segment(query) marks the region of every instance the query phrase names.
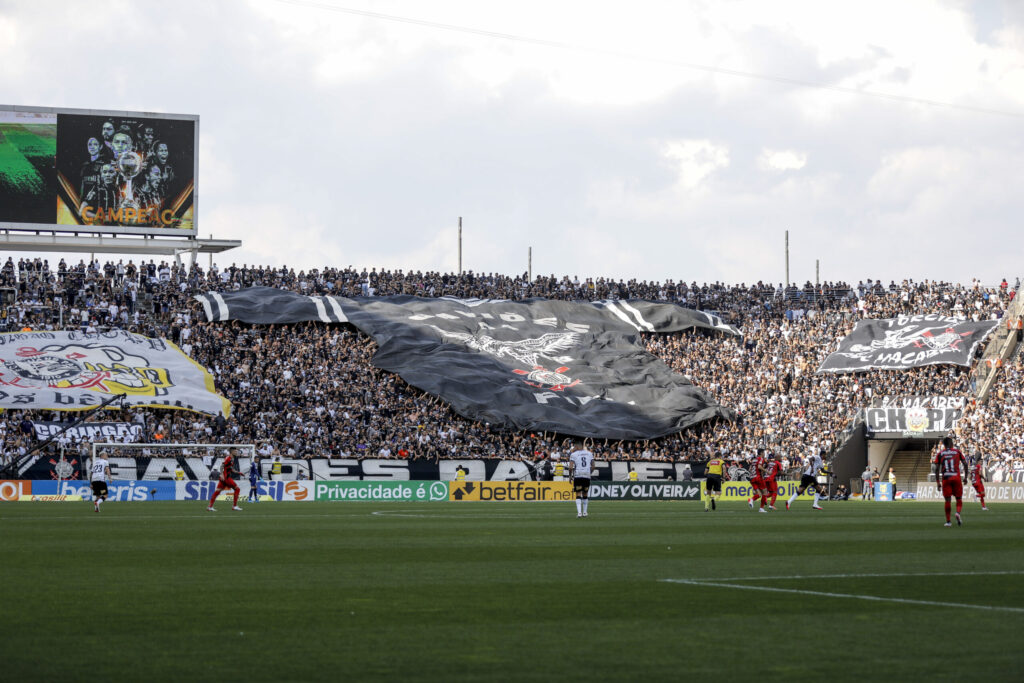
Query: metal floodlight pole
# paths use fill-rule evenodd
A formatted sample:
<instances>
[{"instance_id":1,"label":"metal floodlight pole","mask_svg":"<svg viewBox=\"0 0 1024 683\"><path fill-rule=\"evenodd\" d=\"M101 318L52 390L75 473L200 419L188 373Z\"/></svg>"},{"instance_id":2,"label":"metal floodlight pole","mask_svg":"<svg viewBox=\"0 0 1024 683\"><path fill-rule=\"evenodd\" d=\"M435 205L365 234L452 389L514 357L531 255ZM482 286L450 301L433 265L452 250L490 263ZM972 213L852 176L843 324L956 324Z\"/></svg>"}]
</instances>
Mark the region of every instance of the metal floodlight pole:
<instances>
[{"instance_id":1,"label":"metal floodlight pole","mask_svg":"<svg viewBox=\"0 0 1024 683\"><path fill-rule=\"evenodd\" d=\"M790 282L789 245L789 232L787 229L785 232L785 285L788 289Z\"/></svg>"},{"instance_id":2,"label":"metal floodlight pole","mask_svg":"<svg viewBox=\"0 0 1024 683\"><path fill-rule=\"evenodd\" d=\"M459 217L458 222L458 275L461 277L463 271L462 268L462 217Z\"/></svg>"},{"instance_id":3,"label":"metal floodlight pole","mask_svg":"<svg viewBox=\"0 0 1024 683\"><path fill-rule=\"evenodd\" d=\"M528 279L532 284L532 245L528 249Z\"/></svg>"},{"instance_id":4,"label":"metal floodlight pole","mask_svg":"<svg viewBox=\"0 0 1024 683\"><path fill-rule=\"evenodd\" d=\"M816 286L820 286L820 259L816 259Z\"/></svg>"}]
</instances>

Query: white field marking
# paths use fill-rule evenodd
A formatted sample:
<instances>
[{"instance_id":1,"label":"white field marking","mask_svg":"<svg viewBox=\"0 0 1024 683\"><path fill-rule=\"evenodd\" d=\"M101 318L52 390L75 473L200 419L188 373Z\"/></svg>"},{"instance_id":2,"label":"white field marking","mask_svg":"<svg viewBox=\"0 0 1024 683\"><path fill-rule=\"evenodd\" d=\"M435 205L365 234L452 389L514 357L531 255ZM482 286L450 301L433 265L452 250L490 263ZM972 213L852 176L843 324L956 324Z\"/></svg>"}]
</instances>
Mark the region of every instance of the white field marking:
<instances>
[{"instance_id":1,"label":"white field marking","mask_svg":"<svg viewBox=\"0 0 1024 683\"><path fill-rule=\"evenodd\" d=\"M213 513L208 512L204 509L194 514L180 515L131 515L95 514L90 510L87 514L84 508L81 514L71 515L37 516L0 516L0 520L10 522L24 520L32 521L47 520L90 520L105 519L123 521L177 519L188 519L206 517L212 518L219 517L241 518L241 515L227 513L235 512L225 506L223 510L219 509ZM313 518L328 518L346 516L362 516L366 513L358 512L340 512L336 514L257 514L249 516L260 519Z\"/></svg>"},{"instance_id":2,"label":"white field marking","mask_svg":"<svg viewBox=\"0 0 1024 683\"><path fill-rule=\"evenodd\" d=\"M715 587L754 591L807 595L821 597L855 599L869 601L922 605L927 606L947 607L993 611L999 611L1024 614L1024 608L971 604L886 597L860 594L851 594L760 586L744 585L714 581L677 579L662 579L663 582L691 585L705 587Z\"/></svg>"},{"instance_id":3,"label":"white field marking","mask_svg":"<svg viewBox=\"0 0 1024 683\"><path fill-rule=\"evenodd\" d=\"M369 514L384 517L401 517L424 518L465 519L492 518L511 518L522 519L523 515L512 513L507 513L467 514L448 514L432 514L427 511L395 511L386 510L382 511L374 511Z\"/></svg>"},{"instance_id":4,"label":"white field marking","mask_svg":"<svg viewBox=\"0 0 1024 683\"><path fill-rule=\"evenodd\" d=\"M863 573L829 574L809 575L763 576L729 577L716 577L712 579L693 579L693 581L717 581L721 582L734 581L779 580L863 578L889 578L939 576L979 576L1002 575L1024 575L1024 570L998 570L994 571L937 572Z\"/></svg>"}]
</instances>

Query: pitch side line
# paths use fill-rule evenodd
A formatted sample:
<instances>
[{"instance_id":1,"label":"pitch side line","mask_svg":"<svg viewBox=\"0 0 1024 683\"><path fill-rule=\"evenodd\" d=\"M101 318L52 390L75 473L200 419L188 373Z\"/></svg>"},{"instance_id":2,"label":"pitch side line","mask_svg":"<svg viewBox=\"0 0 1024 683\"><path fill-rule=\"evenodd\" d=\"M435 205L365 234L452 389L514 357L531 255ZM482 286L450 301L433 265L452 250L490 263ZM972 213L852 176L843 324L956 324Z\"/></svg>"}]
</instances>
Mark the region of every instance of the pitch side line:
<instances>
[{"instance_id":1,"label":"pitch side line","mask_svg":"<svg viewBox=\"0 0 1024 683\"><path fill-rule=\"evenodd\" d=\"M936 572L863 573L826 574L810 575L760 576L732 577L717 577L713 579L691 579L698 582L709 581L727 582L738 581L773 580L827 579L834 578L840 579L849 578L888 578L911 577L944 576L980 576L1003 575L1024 575L1024 570L997 570L995 571ZM664 581L673 581L671 578Z\"/></svg>"},{"instance_id":2,"label":"pitch side line","mask_svg":"<svg viewBox=\"0 0 1024 683\"><path fill-rule=\"evenodd\" d=\"M1024 613L1024 608L983 605L886 597L858 594L850 594L759 586L743 585L702 580L672 579L661 579L662 582L708 587L716 587L742 590L807 595L821 597L853 599L859 600L905 604L973 609L991 611L1002 611L1016 613Z\"/></svg>"},{"instance_id":3,"label":"pitch side line","mask_svg":"<svg viewBox=\"0 0 1024 683\"><path fill-rule=\"evenodd\" d=\"M219 511L211 513L206 511L182 515L131 515L123 513L113 513L109 512L97 514L83 510L80 514L70 515L36 516L6 516L0 515L0 520L9 522L20 521L71 520L84 520L89 522L97 520L124 521L177 519L208 518L215 518L222 517L236 519L243 519L245 515L238 514L225 507L226 512ZM363 512L340 512L336 514L253 514L248 517L263 519L316 518L329 518L353 516L365 516Z\"/></svg>"}]
</instances>

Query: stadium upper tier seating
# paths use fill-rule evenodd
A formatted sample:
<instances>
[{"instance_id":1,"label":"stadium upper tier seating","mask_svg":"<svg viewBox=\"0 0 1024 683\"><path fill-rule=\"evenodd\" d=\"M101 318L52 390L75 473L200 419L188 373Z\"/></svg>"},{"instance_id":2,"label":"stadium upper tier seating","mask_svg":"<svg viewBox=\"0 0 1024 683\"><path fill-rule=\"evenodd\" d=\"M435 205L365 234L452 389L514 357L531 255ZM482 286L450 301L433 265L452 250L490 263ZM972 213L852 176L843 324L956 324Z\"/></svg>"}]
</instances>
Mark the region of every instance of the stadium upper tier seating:
<instances>
[{"instance_id":1,"label":"stadium upper tier seating","mask_svg":"<svg viewBox=\"0 0 1024 683\"><path fill-rule=\"evenodd\" d=\"M557 435L501 432L455 415L446 405L369 365L376 345L349 326L312 323L272 327L252 327L236 323L206 323L193 294L262 285L293 290L304 294L449 296L520 299L531 297L573 299L642 298L717 312L743 330L742 339L698 332L643 337L647 348L737 412L741 420L709 423L651 442L599 442L593 446L598 458L705 459L714 451L741 457L765 443L788 459L816 448L837 448L852 417L874 397L902 395L973 395L975 378L971 369L947 366L850 374L814 374L824 358L860 318L886 318L900 314L943 313L984 320L1002 316L1020 283L990 287L934 282L866 282L795 286L706 284L544 276L528 281L526 275L454 274L324 268L307 272L265 267L200 268L161 263L58 264L10 259L0 268L0 288L17 291L17 303L4 302L0 329L102 329L114 326L173 340L214 375L218 390L231 400L234 412L229 420L180 411L132 410L118 419L143 421L148 435L172 442L268 443L278 452L296 457L331 455L357 457L530 457L562 448ZM1004 367L987 404L970 406L960 428L970 444L1010 470L1024 463L1024 425L1021 392L1021 357L1019 353ZM9 457L28 447L30 437L19 429L26 413L10 410L0 418ZM53 413L28 418L69 419Z\"/></svg>"}]
</instances>

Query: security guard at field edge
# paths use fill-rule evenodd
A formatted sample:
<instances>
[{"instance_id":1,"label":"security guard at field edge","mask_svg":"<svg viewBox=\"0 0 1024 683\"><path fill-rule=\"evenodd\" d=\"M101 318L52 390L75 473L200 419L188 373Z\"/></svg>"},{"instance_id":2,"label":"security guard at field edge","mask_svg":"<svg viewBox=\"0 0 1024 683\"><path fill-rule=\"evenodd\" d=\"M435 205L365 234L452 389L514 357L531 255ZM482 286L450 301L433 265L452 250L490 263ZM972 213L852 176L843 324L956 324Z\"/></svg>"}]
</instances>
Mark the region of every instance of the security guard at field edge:
<instances>
[{"instance_id":1,"label":"security guard at field edge","mask_svg":"<svg viewBox=\"0 0 1024 683\"><path fill-rule=\"evenodd\" d=\"M631 482L639 482L639 477L638 473L635 469L631 469L628 474L627 479Z\"/></svg>"},{"instance_id":2,"label":"security guard at field edge","mask_svg":"<svg viewBox=\"0 0 1024 683\"><path fill-rule=\"evenodd\" d=\"M460 465L457 468L455 475L455 481L459 482L464 481L468 472L464 466Z\"/></svg>"},{"instance_id":3,"label":"security guard at field edge","mask_svg":"<svg viewBox=\"0 0 1024 683\"><path fill-rule=\"evenodd\" d=\"M271 481L280 481L282 473L282 465L280 455L276 455L274 458L271 469Z\"/></svg>"}]
</instances>

